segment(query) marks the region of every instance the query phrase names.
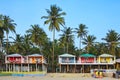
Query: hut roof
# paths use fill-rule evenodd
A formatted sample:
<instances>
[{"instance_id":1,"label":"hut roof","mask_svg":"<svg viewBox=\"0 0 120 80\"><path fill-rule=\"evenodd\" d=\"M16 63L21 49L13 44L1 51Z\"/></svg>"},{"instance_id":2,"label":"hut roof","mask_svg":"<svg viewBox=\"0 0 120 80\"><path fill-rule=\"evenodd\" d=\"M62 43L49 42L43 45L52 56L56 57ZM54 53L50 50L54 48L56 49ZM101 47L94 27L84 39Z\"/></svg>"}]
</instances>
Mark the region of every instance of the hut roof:
<instances>
[{"instance_id":1,"label":"hut roof","mask_svg":"<svg viewBox=\"0 0 120 80\"><path fill-rule=\"evenodd\" d=\"M120 58L116 59L116 62L119 63L120 63Z\"/></svg>"},{"instance_id":2,"label":"hut roof","mask_svg":"<svg viewBox=\"0 0 120 80\"><path fill-rule=\"evenodd\" d=\"M31 55L27 55L30 56L44 56L40 54L33 54Z\"/></svg>"},{"instance_id":3,"label":"hut roof","mask_svg":"<svg viewBox=\"0 0 120 80\"><path fill-rule=\"evenodd\" d=\"M76 56L66 53L63 54L58 56L63 57L74 57Z\"/></svg>"},{"instance_id":4,"label":"hut roof","mask_svg":"<svg viewBox=\"0 0 120 80\"><path fill-rule=\"evenodd\" d=\"M95 57L95 55L87 53L83 53L85 54L81 54L80 57Z\"/></svg>"},{"instance_id":5,"label":"hut roof","mask_svg":"<svg viewBox=\"0 0 120 80\"><path fill-rule=\"evenodd\" d=\"M103 54L98 57L115 57L113 55L107 54Z\"/></svg>"},{"instance_id":6,"label":"hut roof","mask_svg":"<svg viewBox=\"0 0 120 80\"><path fill-rule=\"evenodd\" d=\"M22 55L16 53L16 54L7 55L7 57L21 57Z\"/></svg>"}]
</instances>

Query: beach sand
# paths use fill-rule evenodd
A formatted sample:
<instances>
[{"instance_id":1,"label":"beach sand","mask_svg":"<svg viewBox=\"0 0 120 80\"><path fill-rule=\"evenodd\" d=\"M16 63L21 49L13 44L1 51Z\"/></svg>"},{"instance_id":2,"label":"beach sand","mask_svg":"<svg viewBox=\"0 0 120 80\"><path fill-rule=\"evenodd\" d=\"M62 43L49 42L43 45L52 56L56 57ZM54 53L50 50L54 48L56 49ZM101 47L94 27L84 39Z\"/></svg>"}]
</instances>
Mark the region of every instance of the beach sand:
<instances>
[{"instance_id":1,"label":"beach sand","mask_svg":"<svg viewBox=\"0 0 120 80\"><path fill-rule=\"evenodd\" d=\"M22 77L8 76L2 76L1 75L0 80L120 80L120 79L116 79L111 77L113 76L109 77L97 78L92 78L90 74L88 73L83 74L79 73L49 73L47 74L45 75L47 76L26 76Z\"/></svg>"}]
</instances>

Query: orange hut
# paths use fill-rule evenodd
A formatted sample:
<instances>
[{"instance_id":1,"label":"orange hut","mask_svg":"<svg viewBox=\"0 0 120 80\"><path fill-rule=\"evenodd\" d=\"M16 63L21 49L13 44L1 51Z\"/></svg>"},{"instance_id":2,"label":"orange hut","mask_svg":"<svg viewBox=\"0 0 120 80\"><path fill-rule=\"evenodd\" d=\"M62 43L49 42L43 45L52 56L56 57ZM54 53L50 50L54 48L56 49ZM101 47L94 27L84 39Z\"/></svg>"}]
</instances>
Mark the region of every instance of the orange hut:
<instances>
[{"instance_id":1,"label":"orange hut","mask_svg":"<svg viewBox=\"0 0 120 80\"><path fill-rule=\"evenodd\" d=\"M46 61L44 57L42 56L44 55L38 54L31 54L33 55L29 55L27 56L28 62L28 68L29 70L27 71L47 71Z\"/></svg>"}]
</instances>

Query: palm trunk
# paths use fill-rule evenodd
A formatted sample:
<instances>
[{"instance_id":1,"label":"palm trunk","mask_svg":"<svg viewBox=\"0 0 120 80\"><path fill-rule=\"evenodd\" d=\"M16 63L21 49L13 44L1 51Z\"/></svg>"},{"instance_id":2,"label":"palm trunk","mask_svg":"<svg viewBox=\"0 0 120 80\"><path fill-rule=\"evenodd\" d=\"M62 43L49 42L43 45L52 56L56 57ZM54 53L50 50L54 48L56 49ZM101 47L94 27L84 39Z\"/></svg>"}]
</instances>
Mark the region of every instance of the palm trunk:
<instances>
[{"instance_id":1,"label":"palm trunk","mask_svg":"<svg viewBox=\"0 0 120 80\"><path fill-rule=\"evenodd\" d=\"M39 44L39 50L42 55L41 47L41 44Z\"/></svg>"},{"instance_id":2,"label":"palm trunk","mask_svg":"<svg viewBox=\"0 0 120 80\"><path fill-rule=\"evenodd\" d=\"M8 33L6 33L7 39L6 47L7 49L7 55L9 53L8 50Z\"/></svg>"},{"instance_id":3,"label":"palm trunk","mask_svg":"<svg viewBox=\"0 0 120 80\"><path fill-rule=\"evenodd\" d=\"M67 54L68 52L68 41L67 43Z\"/></svg>"},{"instance_id":4,"label":"palm trunk","mask_svg":"<svg viewBox=\"0 0 120 80\"><path fill-rule=\"evenodd\" d=\"M2 39L0 39L0 50L2 53Z\"/></svg>"},{"instance_id":5,"label":"palm trunk","mask_svg":"<svg viewBox=\"0 0 120 80\"><path fill-rule=\"evenodd\" d=\"M81 36L80 38L79 46L80 52L81 54Z\"/></svg>"},{"instance_id":6,"label":"palm trunk","mask_svg":"<svg viewBox=\"0 0 120 80\"><path fill-rule=\"evenodd\" d=\"M54 70L54 46L55 34L55 29L54 27L53 34L53 49L52 62L52 72L56 72Z\"/></svg>"}]
</instances>

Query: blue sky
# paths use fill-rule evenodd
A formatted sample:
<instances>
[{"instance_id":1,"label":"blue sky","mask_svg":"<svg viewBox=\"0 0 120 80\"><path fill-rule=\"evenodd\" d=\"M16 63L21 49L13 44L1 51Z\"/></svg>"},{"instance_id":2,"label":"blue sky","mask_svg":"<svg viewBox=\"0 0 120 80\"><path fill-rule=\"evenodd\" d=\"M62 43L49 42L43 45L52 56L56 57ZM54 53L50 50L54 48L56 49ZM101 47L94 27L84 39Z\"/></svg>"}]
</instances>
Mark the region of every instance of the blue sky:
<instances>
[{"instance_id":1,"label":"blue sky","mask_svg":"<svg viewBox=\"0 0 120 80\"><path fill-rule=\"evenodd\" d=\"M102 42L101 38L105 37L107 32L112 29L119 33L120 33L120 0L0 0L0 14L8 15L11 18L17 23L16 30L17 33L23 35L25 34L25 31L31 28L30 25L37 24L39 24L44 30L47 34L49 38L52 38L52 31L51 33L48 29L48 25L44 25L44 19L41 19L41 16L47 15L45 9L49 9L50 5L56 4L58 6L65 12L68 14L65 17L66 26L69 27L74 28L78 28L78 25L82 23L83 24L85 24L88 28L89 33L87 34L93 35L97 37L97 40L95 41ZM75 35L75 44L78 48L78 40ZM58 33L56 33L56 38L60 38L59 37L60 32ZM11 37L11 35L15 36L12 34L10 34ZM61 29L63 29L62 27Z\"/></svg>"}]
</instances>

